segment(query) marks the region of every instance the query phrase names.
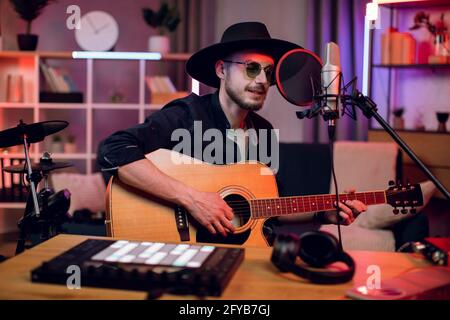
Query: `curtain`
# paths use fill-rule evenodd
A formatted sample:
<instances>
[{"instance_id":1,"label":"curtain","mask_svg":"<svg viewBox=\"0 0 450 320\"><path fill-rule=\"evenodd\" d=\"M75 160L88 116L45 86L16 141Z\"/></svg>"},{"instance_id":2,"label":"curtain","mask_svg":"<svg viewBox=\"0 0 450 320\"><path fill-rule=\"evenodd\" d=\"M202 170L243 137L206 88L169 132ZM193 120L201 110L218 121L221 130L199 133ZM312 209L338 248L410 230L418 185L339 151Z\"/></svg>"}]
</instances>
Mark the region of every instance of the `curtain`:
<instances>
[{"instance_id":1,"label":"curtain","mask_svg":"<svg viewBox=\"0 0 450 320\"><path fill-rule=\"evenodd\" d=\"M200 49L214 43L215 37L215 30L214 25L216 0L172 0L172 3L176 4L180 11L181 21L176 33L173 34L171 41L173 52L188 53L194 53ZM176 63L176 83L187 91L190 91L191 82L189 77L185 74L185 63ZM201 86L201 95L209 91L206 86Z\"/></svg>"},{"instance_id":2,"label":"curtain","mask_svg":"<svg viewBox=\"0 0 450 320\"><path fill-rule=\"evenodd\" d=\"M364 27L365 7L368 0L308 0L307 4L308 20L306 23L307 32L306 47L322 57L325 57L326 43L332 41L338 44L340 48L340 53L343 76L343 82L348 82L356 76L359 77L356 86L360 91L362 86L363 49L364 35ZM368 121L358 109L357 112L357 122L347 116L341 117L337 122L336 140L365 140L367 136L368 125ZM316 119L304 122L305 138L306 142L319 142L324 143L328 142L327 124L321 117L317 117Z\"/></svg>"}]
</instances>

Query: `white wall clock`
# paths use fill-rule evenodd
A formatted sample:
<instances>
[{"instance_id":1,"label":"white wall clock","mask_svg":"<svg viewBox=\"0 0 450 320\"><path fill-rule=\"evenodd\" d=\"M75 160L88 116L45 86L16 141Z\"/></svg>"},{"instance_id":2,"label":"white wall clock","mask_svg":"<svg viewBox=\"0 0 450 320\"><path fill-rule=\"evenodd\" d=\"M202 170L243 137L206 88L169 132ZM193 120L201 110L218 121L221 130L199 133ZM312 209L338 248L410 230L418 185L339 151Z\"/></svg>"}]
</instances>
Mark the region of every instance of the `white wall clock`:
<instances>
[{"instance_id":1,"label":"white wall clock","mask_svg":"<svg viewBox=\"0 0 450 320\"><path fill-rule=\"evenodd\" d=\"M75 30L75 38L77 43L83 50L92 51L107 51L113 48L117 41L119 34L119 28L117 22L110 14L103 11L91 11L82 16L81 21L81 28Z\"/></svg>"}]
</instances>

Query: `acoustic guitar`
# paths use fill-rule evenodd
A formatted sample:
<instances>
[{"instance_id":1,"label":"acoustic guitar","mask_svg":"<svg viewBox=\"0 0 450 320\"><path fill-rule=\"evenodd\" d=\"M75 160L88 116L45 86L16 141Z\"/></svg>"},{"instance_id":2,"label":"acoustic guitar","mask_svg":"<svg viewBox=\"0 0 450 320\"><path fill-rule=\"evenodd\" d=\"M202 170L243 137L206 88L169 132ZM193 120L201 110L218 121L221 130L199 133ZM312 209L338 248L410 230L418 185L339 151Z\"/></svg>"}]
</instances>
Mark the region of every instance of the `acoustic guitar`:
<instances>
[{"instance_id":1,"label":"acoustic guitar","mask_svg":"<svg viewBox=\"0 0 450 320\"><path fill-rule=\"evenodd\" d=\"M108 235L120 238L168 242L202 242L231 243L249 246L269 246L266 222L270 217L293 215L311 212L334 210L335 194L285 197L279 197L275 177L268 167L258 162L247 162L225 165L213 165L170 150L160 149L145 156L155 165L166 174L196 189L207 192L218 192L233 210L234 214L233 224L236 232L226 237L217 236L210 240L204 240L203 237L209 238L209 232L191 217L185 209L157 198L125 184L115 177L111 178L106 193L106 223ZM400 207L403 214L407 212L406 207L414 208L423 205L422 193L419 185L392 185L385 191L362 192L338 195L341 201L358 199L367 205L389 204L395 208L394 213L398 213Z\"/></svg>"}]
</instances>

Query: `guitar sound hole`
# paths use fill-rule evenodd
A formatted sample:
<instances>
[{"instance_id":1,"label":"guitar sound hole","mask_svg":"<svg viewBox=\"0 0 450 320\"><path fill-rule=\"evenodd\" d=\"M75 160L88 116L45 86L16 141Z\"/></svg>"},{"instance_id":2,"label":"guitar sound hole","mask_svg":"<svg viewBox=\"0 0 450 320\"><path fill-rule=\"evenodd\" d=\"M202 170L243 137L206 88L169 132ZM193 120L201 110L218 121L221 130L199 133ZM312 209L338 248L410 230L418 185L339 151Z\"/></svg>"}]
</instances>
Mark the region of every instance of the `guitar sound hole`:
<instances>
[{"instance_id":1,"label":"guitar sound hole","mask_svg":"<svg viewBox=\"0 0 450 320\"><path fill-rule=\"evenodd\" d=\"M251 213L250 210L250 204L243 196L235 194L225 196L224 201L232 208L234 213L234 217L232 223L236 228L242 227L244 225L250 220Z\"/></svg>"}]
</instances>

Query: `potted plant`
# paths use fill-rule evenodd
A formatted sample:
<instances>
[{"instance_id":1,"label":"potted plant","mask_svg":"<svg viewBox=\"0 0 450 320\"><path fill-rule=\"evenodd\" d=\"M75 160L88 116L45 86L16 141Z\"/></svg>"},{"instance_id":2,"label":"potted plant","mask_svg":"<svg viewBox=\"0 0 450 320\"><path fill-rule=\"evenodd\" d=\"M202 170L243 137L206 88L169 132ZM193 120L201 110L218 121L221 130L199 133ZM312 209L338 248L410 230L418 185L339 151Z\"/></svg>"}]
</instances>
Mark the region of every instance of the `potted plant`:
<instances>
[{"instance_id":1,"label":"potted plant","mask_svg":"<svg viewBox=\"0 0 450 320\"><path fill-rule=\"evenodd\" d=\"M414 18L414 23L410 30L416 30L422 28L426 28L433 36L435 49L434 56L439 57L446 57L450 55L449 46L449 40L448 29L445 23L444 18L444 13L441 14L440 19L433 23L430 19L430 15L422 11L416 14ZM446 59L443 59L443 62L446 63Z\"/></svg>"},{"instance_id":2,"label":"potted plant","mask_svg":"<svg viewBox=\"0 0 450 320\"><path fill-rule=\"evenodd\" d=\"M36 49L38 42L38 36L34 34L31 34L31 30L32 22L41 14L43 9L51 2L55 0L10 0L12 4L15 11L16 11L20 18L26 21L26 34L18 34L18 43L20 50L32 51Z\"/></svg>"},{"instance_id":3,"label":"potted plant","mask_svg":"<svg viewBox=\"0 0 450 320\"><path fill-rule=\"evenodd\" d=\"M67 137L66 141L64 144L64 152L67 154L71 154L76 153L76 139L74 135L70 134Z\"/></svg>"},{"instance_id":4,"label":"potted plant","mask_svg":"<svg viewBox=\"0 0 450 320\"><path fill-rule=\"evenodd\" d=\"M52 138L51 148L50 149L52 153L63 153L64 151L64 146L62 137L59 135L54 135Z\"/></svg>"},{"instance_id":5,"label":"potted plant","mask_svg":"<svg viewBox=\"0 0 450 320\"><path fill-rule=\"evenodd\" d=\"M180 21L180 17L179 12L175 4L170 7L166 1L162 1L159 10L155 11L150 8L143 8L142 11L143 17L146 23L151 27L158 30L159 35L155 36L150 36L148 46L149 51L154 51L164 53L170 52L170 42L168 36L169 33L175 31Z\"/></svg>"}]
</instances>

